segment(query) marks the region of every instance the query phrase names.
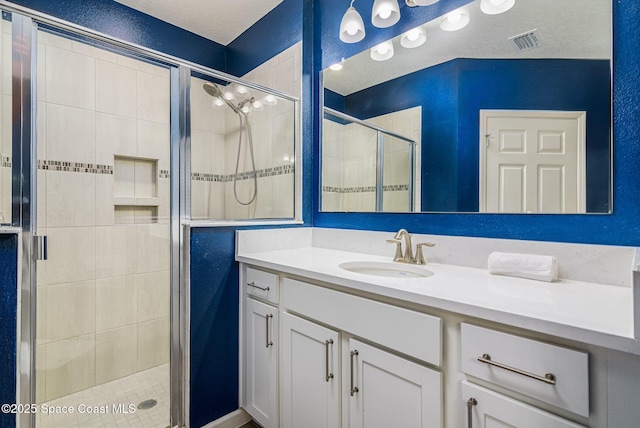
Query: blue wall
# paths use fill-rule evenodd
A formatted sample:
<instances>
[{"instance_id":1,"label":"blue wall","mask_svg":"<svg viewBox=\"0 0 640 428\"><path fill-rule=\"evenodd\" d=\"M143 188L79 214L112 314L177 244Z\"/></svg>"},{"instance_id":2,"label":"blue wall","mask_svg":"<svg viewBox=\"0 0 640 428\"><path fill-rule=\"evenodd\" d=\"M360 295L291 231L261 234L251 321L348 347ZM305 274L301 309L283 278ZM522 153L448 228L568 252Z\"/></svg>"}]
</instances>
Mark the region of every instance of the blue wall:
<instances>
[{"instance_id":1,"label":"blue wall","mask_svg":"<svg viewBox=\"0 0 640 428\"><path fill-rule=\"evenodd\" d=\"M191 318L190 322L191 348L190 421L192 427L200 427L238 408L238 266L234 259L234 249L235 232L233 228L209 228L207 229L192 229L191 240L191 279L190 290Z\"/></svg>"},{"instance_id":2,"label":"blue wall","mask_svg":"<svg viewBox=\"0 0 640 428\"><path fill-rule=\"evenodd\" d=\"M18 239L17 235L5 234L0 234L0 404L6 404L15 403L16 399L16 339L17 323L17 269ZM15 415L0 412L0 428L7 428L15 426Z\"/></svg>"},{"instance_id":3,"label":"blue wall","mask_svg":"<svg viewBox=\"0 0 640 428\"><path fill-rule=\"evenodd\" d=\"M449 212L477 212L479 208L479 145L478 141L479 113L480 109L549 110L587 111L586 145L587 179L587 212L607 213L609 206L610 172L609 138L610 130L610 61L584 60L494 60L458 59L403 76L343 98L345 112L361 119L365 119L416 106L422 106L422 173L422 211Z\"/></svg>"},{"instance_id":4,"label":"blue wall","mask_svg":"<svg viewBox=\"0 0 640 428\"><path fill-rule=\"evenodd\" d=\"M242 76L278 53L302 40L302 28L303 2L299 0L283 0L280 4L264 17L227 45L227 72L235 76Z\"/></svg>"},{"instance_id":5,"label":"blue wall","mask_svg":"<svg viewBox=\"0 0 640 428\"><path fill-rule=\"evenodd\" d=\"M637 77L640 61L637 51L640 44L640 2L626 1L613 2L614 32L613 37L614 51L613 72L614 158L613 181L613 213L609 215L540 215L460 214L392 214L324 213L318 212L318 204L314 209L313 226L379 230L396 230L403 227L413 232L439 234L586 243L625 245L640 245L640 157L640 81ZM342 56L342 52L351 52L353 47L341 48L334 22L340 22L344 7L323 8L321 28L331 28L327 21L333 22L333 32L322 35L322 44L316 48L315 68L317 72ZM314 176L319 177L318 151L314 156ZM365 48L360 41L358 50Z\"/></svg>"}]
</instances>

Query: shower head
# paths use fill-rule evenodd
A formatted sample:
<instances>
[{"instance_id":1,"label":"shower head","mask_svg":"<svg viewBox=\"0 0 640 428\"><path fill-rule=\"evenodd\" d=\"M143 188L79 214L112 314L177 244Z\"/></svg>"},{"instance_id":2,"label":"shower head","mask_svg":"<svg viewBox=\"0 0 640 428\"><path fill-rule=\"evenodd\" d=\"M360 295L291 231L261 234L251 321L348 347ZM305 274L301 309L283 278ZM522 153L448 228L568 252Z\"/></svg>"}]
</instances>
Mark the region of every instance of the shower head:
<instances>
[{"instance_id":1,"label":"shower head","mask_svg":"<svg viewBox=\"0 0 640 428\"><path fill-rule=\"evenodd\" d=\"M247 104L251 104L255 102L255 98L253 97L249 98L248 98L242 101L238 104L238 108L241 109Z\"/></svg>"},{"instance_id":2,"label":"shower head","mask_svg":"<svg viewBox=\"0 0 640 428\"><path fill-rule=\"evenodd\" d=\"M213 97L223 97L223 95L220 89L216 84L208 82L203 83L203 89L204 89L206 93Z\"/></svg>"},{"instance_id":3,"label":"shower head","mask_svg":"<svg viewBox=\"0 0 640 428\"><path fill-rule=\"evenodd\" d=\"M215 98L218 98L222 100L236 113L240 112L238 108L231 103L230 103L228 99L224 97L224 95L219 87L214 83L208 82L203 83L203 88L206 93Z\"/></svg>"}]
</instances>

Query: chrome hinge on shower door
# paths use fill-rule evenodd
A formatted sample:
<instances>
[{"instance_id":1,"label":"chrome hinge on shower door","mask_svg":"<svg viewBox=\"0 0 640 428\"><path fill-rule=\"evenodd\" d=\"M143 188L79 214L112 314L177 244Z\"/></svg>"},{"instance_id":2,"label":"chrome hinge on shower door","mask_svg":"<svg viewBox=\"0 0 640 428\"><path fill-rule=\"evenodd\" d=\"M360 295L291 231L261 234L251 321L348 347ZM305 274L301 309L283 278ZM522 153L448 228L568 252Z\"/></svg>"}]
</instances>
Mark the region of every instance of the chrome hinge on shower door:
<instances>
[{"instance_id":1,"label":"chrome hinge on shower door","mask_svg":"<svg viewBox=\"0 0 640 428\"><path fill-rule=\"evenodd\" d=\"M34 235L33 238L34 260L47 260L48 256L48 237L45 235Z\"/></svg>"}]
</instances>

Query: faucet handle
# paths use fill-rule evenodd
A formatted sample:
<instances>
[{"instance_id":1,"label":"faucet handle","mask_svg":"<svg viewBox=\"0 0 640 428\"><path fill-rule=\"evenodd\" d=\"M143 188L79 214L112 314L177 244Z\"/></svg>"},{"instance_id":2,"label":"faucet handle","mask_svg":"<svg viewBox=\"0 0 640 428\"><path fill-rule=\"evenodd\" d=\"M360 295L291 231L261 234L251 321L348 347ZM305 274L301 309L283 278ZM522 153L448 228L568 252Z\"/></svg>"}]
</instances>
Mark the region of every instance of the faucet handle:
<instances>
[{"instance_id":1,"label":"faucet handle","mask_svg":"<svg viewBox=\"0 0 640 428\"><path fill-rule=\"evenodd\" d=\"M416 259L416 264L421 265L427 264L426 263L423 253L422 247L426 246L429 247L434 247L435 245L434 243L426 242L422 243L418 243L416 247L416 254L415 261Z\"/></svg>"},{"instance_id":2,"label":"faucet handle","mask_svg":"<svg viewBox=\"0 0 640 428\"><path fill-rule=\"evenodd\" d=\"M385 241L388 243L395 243L396 245L396 251L394 257L394 261L401 261L403 260L403 256L401 247L402 241L395 239L389 239Z\"/></svg>"}]
</instances>

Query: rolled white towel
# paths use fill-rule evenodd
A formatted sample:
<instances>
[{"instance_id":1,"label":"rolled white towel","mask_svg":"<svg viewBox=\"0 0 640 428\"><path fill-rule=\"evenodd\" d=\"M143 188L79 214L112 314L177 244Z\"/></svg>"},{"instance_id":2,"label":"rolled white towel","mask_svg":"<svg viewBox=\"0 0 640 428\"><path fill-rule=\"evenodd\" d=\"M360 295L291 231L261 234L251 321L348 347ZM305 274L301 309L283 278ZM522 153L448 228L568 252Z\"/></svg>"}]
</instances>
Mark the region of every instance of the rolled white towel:
<instances>
[{"instance_id":1,"label":"rolled white towel","mask_svg":"<svg viewBox=\"0 0 640 428\"><path fill-rule=\"evenodd\" d=\"M493 252L488 256L488 270L491 274L512 276L550 282L558 279L558 264L556 258L551 256L511 253Z\"/></svg>"}]
</instances>

